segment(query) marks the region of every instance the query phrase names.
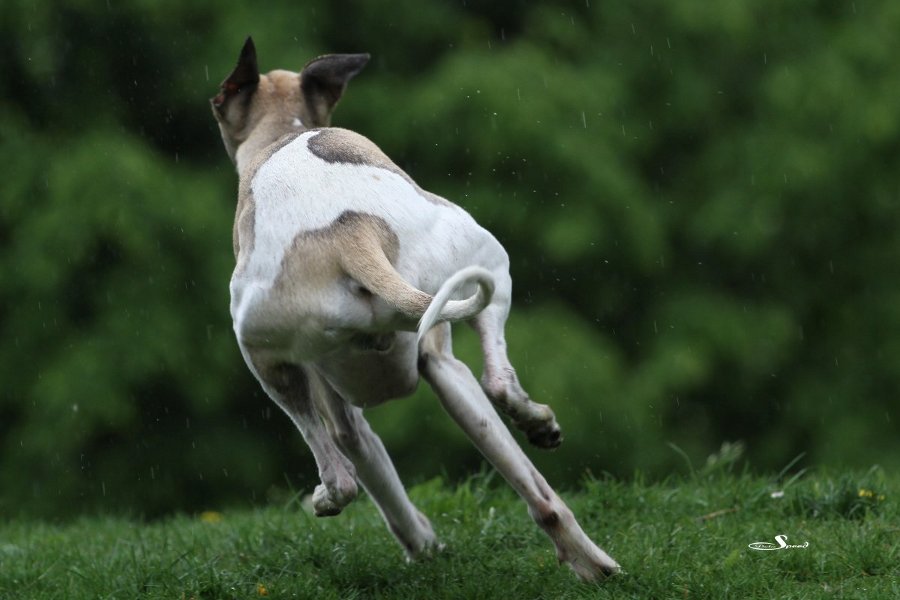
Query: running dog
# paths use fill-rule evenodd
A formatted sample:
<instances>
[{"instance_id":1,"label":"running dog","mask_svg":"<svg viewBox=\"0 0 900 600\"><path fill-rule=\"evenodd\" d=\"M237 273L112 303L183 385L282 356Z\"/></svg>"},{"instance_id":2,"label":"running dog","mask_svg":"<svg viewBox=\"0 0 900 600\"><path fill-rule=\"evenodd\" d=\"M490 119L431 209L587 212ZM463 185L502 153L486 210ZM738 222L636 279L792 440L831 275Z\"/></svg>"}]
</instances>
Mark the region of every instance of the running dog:
<instances>
[{"instance_id":1,"label":"running dog","mask_svg":"<svg viewBox=\"0 0 900 600\"><path fill-rule=\"evenodd\" d=\"M530 515L554 542L558 557L584 579L594 580L619 571L619 565L588 538L572 513L528 459L496 412L501 411L538 447L555 448L561 441L560 429L550 408L532 401L521 386L507 356L504 328L511 306L511 283L508 254L496 239L460 207L421 188L368 138L345 129L329 127L331 115L349 81L369 62L368 54L331 54L311 60L299 73L283 70L260 74L253 40L248 37L234 69L210 103L227 151L240 177L233 241L236 265L230 284L232 319L241 354L265 391L295 423L314 454L321 482L314 490L312 502L317 516L337 515L364 486L410 559L440 547L429 520L413 506L382 443L364 419L362 409L413 393L421 376L431 385L447 412L526 503ZM451 352L450 325L466 320L479 334L484 357L484 372L480 382Z\"/></svg>"}]
</instances>

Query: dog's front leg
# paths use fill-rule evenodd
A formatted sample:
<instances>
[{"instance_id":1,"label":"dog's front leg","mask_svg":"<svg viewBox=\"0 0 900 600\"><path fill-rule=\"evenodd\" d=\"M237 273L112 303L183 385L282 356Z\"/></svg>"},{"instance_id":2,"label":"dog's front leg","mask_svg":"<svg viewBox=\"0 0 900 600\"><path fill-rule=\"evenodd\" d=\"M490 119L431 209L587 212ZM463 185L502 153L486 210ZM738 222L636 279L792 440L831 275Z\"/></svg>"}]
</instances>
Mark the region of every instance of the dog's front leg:
<instances>
[{"instance_id":1,"label":"dog's front leg","mask_svg":"<svg viewBox=\"0 0 900 600\"><path fill-rule=\"evenodd\" d=\"M315 372L311 372L313 395L320 413L323 417L328 431L344 453L356 466L358 478L377 506L389 528L411 559L438 546L434 532L429 521L412 503L407 495L394 466L380 438L372 430L362 414L362 409L351 405L338 394L325 379Z\"/></svg>"},{"instance_id":2,"label":"dog's front leg","mask_svg":"<svg viewBox=\"0 0 900 600\"><path fill-rule=\"evenodd\" d=\"M258 376L266 392L288 415L300 431L312 452L318 467L321 483L315 488L312 500L316 516L331 516L339 514L356 496L358 492L353 464L342 454L327 431L312 401L309 377L305 369L298 365L283 363L271 366L261 366L253 363L254 371Z\"/></svg>"},{"instance_id":3,"label":"dog's front leg","mask_svg":"<svg viewBox=\"0 0 900 600\"><path fill-rule=\"evenodd\" d=\"M423 339L420 351L420 371L436 392L445 409L460 426L484 455L523 499L527 503L530 515L554 542L559 560L566 563L584 580L594 580L618 571L620 566L589 539L575 519L574 515L534 467L505 426L469 369L452 355L449 323L434 327Z\"/></svg>"}]
</instances>

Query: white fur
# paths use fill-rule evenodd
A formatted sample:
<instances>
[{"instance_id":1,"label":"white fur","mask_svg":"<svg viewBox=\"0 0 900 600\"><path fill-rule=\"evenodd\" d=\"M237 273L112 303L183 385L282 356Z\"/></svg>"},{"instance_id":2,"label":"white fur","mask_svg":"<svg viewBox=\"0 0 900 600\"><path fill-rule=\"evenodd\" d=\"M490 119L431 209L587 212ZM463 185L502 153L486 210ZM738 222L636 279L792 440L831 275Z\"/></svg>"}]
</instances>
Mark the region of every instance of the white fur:
<instances>
[{"instance_id":1,"label":"white fur","mask_svg":"<svg viewBox=\"0 0 900 600\"><path fill-rule=\"evenodd\" d=\"M402 242L395 267L411 284L428 293L435 293L449 276L461 268L475 264L494 268L505 259L505 254L492 236L475 222L468 213L451 204L437 204L426 200L407 179L389 170L372 166L327 162L310 151L307 144L319 131L306 132L277 152L260 168L250 185L255 203L255 228L266 233L256 237L253 249L244 267L232 283L233 305L232 316L237 320L246 309L244 305L251 295L243 293L248 285L261 290L270 289L279 274L284 256L298 234L328 227L345 211L358 212L383 218ZM455 297L468 296L474 288L470 285L460 290ZM429 243L414 243L426 235ZM423 223L430 224L430 229L423 231ZM422 271L421 264L433 265Z\"/></svg>"}]
</instances>

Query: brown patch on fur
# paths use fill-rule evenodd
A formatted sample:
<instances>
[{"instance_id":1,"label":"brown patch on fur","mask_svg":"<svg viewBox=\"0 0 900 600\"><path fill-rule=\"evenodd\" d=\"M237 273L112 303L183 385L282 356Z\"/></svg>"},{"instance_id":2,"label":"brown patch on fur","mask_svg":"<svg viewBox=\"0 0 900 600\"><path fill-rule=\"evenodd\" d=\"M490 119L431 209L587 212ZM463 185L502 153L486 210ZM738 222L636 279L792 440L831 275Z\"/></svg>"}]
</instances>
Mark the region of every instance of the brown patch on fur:
<instances>
[{"instance_id":1,"label":"brown patch on fur","mask_svg":"<svg viewBox=\"0 0 900 600\"><path fill-rule=\"evenodd\" d=\"M309 384L307 375L304 369L299 366L286 363L281 363L274 365L257 364L254 360L254 365L262 378L280 394L287 396L292 395L301 397L305 400L309 395Z\"/></svg>"},{"instance_id":2,"label":"brown patch on fur","mask_svg":"<svg viewBox=\"0 0 900 600\"><path fill-rule=\"evenodd\" d=\"M557 512L553 510L549 510L549 511L540 515L539 520L540 525L545 529L550 529L554 528L558 525L560 520L559 516Z\"/></svg>"},{"instance_id":3,"label":"brown patch on fur","mask_svg":"<svg viewBox=\"0 0 900 600\"><path fill-rule=\"evenodd\" d=\"M367 138L352 131L340 128L324 128L308 140L308 148L316 156L327 162L363 166L369 166L387 170L400 176L413 186L419 194L430 203L445 206L453 206L450 202L419 187L414 180L390 159L380 148Z\"/></svg>"},{"instance_id":4,"label":"brown patch on fur","mask_svg":"<svg viewBox=\"0 0 900 600\"><path fill-rule=\"evenodd\" d=\"M294 285L325 289L348 276L361 285L357 293L368 300L374 294L405 315L418 319L433 299L430 295L417 289L402 278L392 265L399 252L399 240L386 221L376 216L346 210L328 227L300 233L296 236L282 261L280 272L275 282L275 289L291 296Z\"/></svg>"},{"instance_id":5,"label":"brown patch on fur","mask_svg":"<svg viewBox=\"0 0 900 600\"><path fill-rule=\"evenodd\" d=\"M407 177L405 173L372 142L363 136L342 128L323 128L317 134L309 139L308 144L309 150L318 157L330 163L338 163L360 165L367 165L388 170Z\"/></svg>"}]
</instances>

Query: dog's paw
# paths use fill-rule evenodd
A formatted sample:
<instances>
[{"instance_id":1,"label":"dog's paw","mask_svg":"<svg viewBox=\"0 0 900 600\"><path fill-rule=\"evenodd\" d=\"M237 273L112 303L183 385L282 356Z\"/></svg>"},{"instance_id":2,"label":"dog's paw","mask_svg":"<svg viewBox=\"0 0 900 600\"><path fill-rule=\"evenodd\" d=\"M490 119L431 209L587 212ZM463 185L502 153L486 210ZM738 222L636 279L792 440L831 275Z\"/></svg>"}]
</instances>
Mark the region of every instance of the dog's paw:
<instances>
[{"instance_id":1,"label":"dog's paw","mask_svg":"<svg viewBox=\"0 0 900 600\"><path fill-rule=\"evenodd\" d=\"M444 543L434 540L428 544L428 545L413 553L407 551L405 554L405 560L407 563L411 563L419 561L427 561L435 558L446 549L446 545Z\"/></svg>"},{"instance_id":2,"label":"dog's paw","mask_svg":"<svg viewBox=\"0 0 900 600\"><path fill-rule=\"evenodd\" d=\"M535 446L544 449L552 449L556 448L562 443L563 439L562 433L558 424L555 419L548 422L535 423L531 428L523 428L529 442Z\"/></svg>"},{"instance_id":3,"label":"dog's paw","mask_svg":"<svg viewBox=\"0 0 900 600\"><path fill-rule=\"evenodd\" d=\"M597 548L595 552L562 560L559 562L565 562L576 574L582 580L588 582L598 582L612 576L623 572L621 566L613 559L603 551Z\"/></svg>"},{"instance_id":4,"label":"dog's paw","mask_svg":"<svg viewBox=\"0 0 900 600\"><path fill-rule=\"evenodd\" d=\"M324 484L319 484L315 489L312 498L312 505L315 515L318 517L337 516L342 510L343 506L337 504L332 498Z\"/></svg>"},{"instance_id":5,"label":"dog's paw","mask_svg":"<svg viewBox=\"0 0 900 600\"><path fill-rule=\"evenodd\" d=\"M352 486L343 486L338 490L329 490L325 484L319 484L315 489L312 496L312 503L314 514L318 517L322 517L335 516L341 513L343 508L353 500L357 494L357 488L354 481Z\"/></svg>"}]
</instances>

